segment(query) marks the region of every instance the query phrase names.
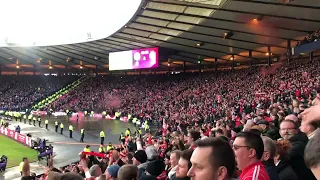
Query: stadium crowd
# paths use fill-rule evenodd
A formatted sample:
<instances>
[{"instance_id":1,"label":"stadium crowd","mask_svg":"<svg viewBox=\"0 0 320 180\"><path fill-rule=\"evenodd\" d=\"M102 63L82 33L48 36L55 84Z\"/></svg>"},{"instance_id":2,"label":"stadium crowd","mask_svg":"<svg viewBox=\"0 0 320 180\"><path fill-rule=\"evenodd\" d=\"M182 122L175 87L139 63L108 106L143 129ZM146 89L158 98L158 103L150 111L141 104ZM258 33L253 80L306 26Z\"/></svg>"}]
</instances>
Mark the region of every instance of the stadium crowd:
<instances>
[{"instance_id":1,"label":"stadium crowd","mask_svg":"<svg viewBox=\"0 0 320 180\"><path fill-rule=\"evenodd\" d=\"M249 69L219 71L218 73L184 74L172 76L156 75L140 76L106 77L93 77L88 80L66 95L54 102L53 109L56 111L68 109L75 111L89 111L101 112L106 110L110 114L114 114L115 111L121 112L123 117L129 115L145 120L150 119L161 123L163 119L175 130L180 127L185 127L221 119L232 120L238 125L245 119L252 119L254 115L263 114L258 110L268 109L269 118L278 118L280 122L285 115L295 113L298 115L301 110L312 104L311 99L315 98L319 89L319 73L317 68L320 64L318 60L311 61L307 60L296 60L287 65L276 64L270 68L253 67ZM271 106L275 108L268 108Z\"/></svg>"},{"instance_id":2,"label":"stadium crowd","mask_svg":"<svg viewBox=\"0 0 320 180\"><path fill-rule=\"evenodd\" d=\"M258 179L285 180L314 179L319 178L319 146L320 134L318 129L319 125L316 121L320 120L319 59L309 60L298 59L288 63L279 63L269 67L255 67L231 71L220 71L216 73L188 74L175 76L115 77L110 78L102 77L91 78L59 100L54 103L55 109L75 108L74 111L94 109L98 111L120 112L124 115L131 115L140 119L156 121L161 126L156 133L147 132L143 137L139 131L126 134L125 139L120 138L121 146L114 146L110 144L105 148L102 144L97 152L91 151L90 146L86 146L81 154L79 162L63 168L56 168L51 164L45 172L44 179L117 179L121 180L144 179L194 180L237 179L241 180ZM31 178L27 162L23 167L23 179Z\"/></svg>"},{"instance_id":3,"label":"stadium crowd","mask_svg":"<svg viewBox=\"0 0 320 180\"><path fill-rule=\"evenodd\" d=\"M13 111L23 111L28 108L29 108L38 101L43 99L47 97L78 78L77 76L67 76L63 78L51 76L0 76L0 85L1 83L0 92L0 110Z\"/></svg>"}]
</instances>

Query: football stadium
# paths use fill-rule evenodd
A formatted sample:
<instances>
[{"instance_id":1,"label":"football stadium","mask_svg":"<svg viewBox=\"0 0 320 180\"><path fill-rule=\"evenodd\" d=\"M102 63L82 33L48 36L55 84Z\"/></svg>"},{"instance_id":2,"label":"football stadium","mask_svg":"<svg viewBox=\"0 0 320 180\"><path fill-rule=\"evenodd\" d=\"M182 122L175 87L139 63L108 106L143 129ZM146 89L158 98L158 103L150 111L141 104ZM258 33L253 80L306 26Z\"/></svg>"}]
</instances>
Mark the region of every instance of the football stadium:
<instances>
[{"instance_id":1,"label":"football stadium","mask_svg":"<svg viewBox=\"0 0 320 180\"><path fill-rule=\"evenodd\" d=\"M320 180L320 43L320 0L132 0L102 1L70 0L66 1L12 0L0 2L2 22L0 30L0 180L149 180L249 180Z\"/></svg>"}]
</instances>

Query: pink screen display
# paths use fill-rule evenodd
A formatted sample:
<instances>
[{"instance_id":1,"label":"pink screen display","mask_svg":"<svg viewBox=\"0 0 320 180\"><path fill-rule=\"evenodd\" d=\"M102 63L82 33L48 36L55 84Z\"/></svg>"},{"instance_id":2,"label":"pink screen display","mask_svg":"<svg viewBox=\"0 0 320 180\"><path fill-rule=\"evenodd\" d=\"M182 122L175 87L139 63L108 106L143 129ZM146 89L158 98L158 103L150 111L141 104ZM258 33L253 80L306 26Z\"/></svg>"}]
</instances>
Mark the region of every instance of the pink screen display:
<instances>
[{"instance_id":1,"label":"pink screen display","mask_svg":"<svg viewBox=\"0 0 320 180\"><path fill-rule=\"evenodd\" d=\"M132 69L150 68L154 68L158 67L158 48L156 47L154 48L146 48L142 49L132 50Z\"/></svg>"}]
</instances>

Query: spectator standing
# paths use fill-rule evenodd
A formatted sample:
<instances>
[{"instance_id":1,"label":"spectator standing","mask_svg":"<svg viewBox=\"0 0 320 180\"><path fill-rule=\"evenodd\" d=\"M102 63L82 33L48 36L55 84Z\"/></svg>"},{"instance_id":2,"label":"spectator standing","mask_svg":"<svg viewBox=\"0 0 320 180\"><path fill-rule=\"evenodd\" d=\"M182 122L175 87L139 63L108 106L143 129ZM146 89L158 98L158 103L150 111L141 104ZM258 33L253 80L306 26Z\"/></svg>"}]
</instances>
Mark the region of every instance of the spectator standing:
<instances>
[{"instance_id":1,"label":"spectator standing","mask_svg":"<svg viewBox=\"0 0 320 180\"><path fill-rule=\"evenodd\" d=\"M117 180L138 180L138 168L136 166L132 165L125 165L121 167L118 172L118 176Z\"/></svg>"},{"instance_id":2,"label":"spectator standing","mask_svg":"<svg viewBox=\"0 0 320 180\"><path fill-rule=\"evenodd\" d=\"M177 169L178 164L182 151L178 150L173 151L170 155L170 158L169 163L170 161L170 167L171 167L169 172L168 173L168 178L171 180L173 176L176 172L176 167Z\"/></svg>"},{"instance_id":3,"label":"spectator standing","mask_svg":"<svg viewBox=\"0 0 320 180\"><path fill-rule=\"evenodd\" d=\"M137 166L138 168L138 176L139 178L143 175L145 170L147 166L147 155L145 151L143 150L140 150L136 151L133 157L133 165Z\"/></svg>"},{"instance_id":4,"label":"spectator standing","mask_svg":"<svg viewBox=\"0 0 320 180\"><path fill-rule=\"evenodd\" d=\"M177 166L175 175L171 178L174 180L188 180L191 178L189 177L188 176L188 172L190 169L192 165L192 163L190 161L193 151L192 149L187 149L183 151L180 158L178 162L178 166Z\"/></svg>"},{"instance_id":5,"label":"spectator standing","mask_svg":"<svg viewBox=\"0 0 320 180\"><path fill-rule=\"evenodd\" d=\"M319 125L318 124L317 122L305 123L307 122L302 122L300 128L299 126L300 131L306 134L309 140L310 139L315 135L315 134L318 130Z\"/></svg>"},{"instance_id":6,"label":"spectator standing","mask_svg":"<svg viewBox=\"0 0 320 180\"><path fill-rule=\"evenodd\" d=\"M242 172L239 178L239 180L249 180L253 179L266 180L270 180L270 179L266 170L264 166L260 161L262 157L264 151L264 147L263 142L260 136L257 134L253 132L240 132L236 137L234 142L233 143L233 148L235 155L238 167Z\"/></svg>"},{"instance_id":7,"label":"spectator standing","mask_svg":"<svg viewBox=\"0 0 320 180\"><path fill-rule=\"evenodd\" d=\"M197 141L196 144L197 147L192 154L191 159L192 166L188 172L188 176L193 180L229 180L233 177L235 170L235 158L234 153L231 147L228 142L220 138L205 138L207 139Z\"/></svg>"},{"instance_id":8,"label":"spectator standing","mask_svg":"<svg viewBox=\"0 0 320 180\"><path fill-rule=\"evenodd\" d=\"M263 155L261 160L265 167L268 173L270 179L273 180L280 180L279 176L278 176L274 162L274 158L276 150L276 148L275 144L271 138L267 136L262 136L262 138L264 146L264 150Z\"/></svg>"},{"instance_id":9,"label":"spectator standing","mask_svg":"<svg viewBox=\"0 0 320 180\"><path fill-rule=\"evenodd\" d=\"M320 179L320 142L320 134L318 131L313 138L311 138L306 147L304 157L307 167L309 167L314 175L317 179Z\"/></svg>"},{"instance_id":10,"label":"spectator standing","mask_svg":"<svg viewBox=\"0 0 320 180\"><path fill-rule=\"evenodd\" d=\"M285 139L289 140L292 146L291 150L289 152L290 163L294 171L297 175L299 179L304 179L304 178L312 180L315 179L310 170L305 165L303 157L305 148L308 141L308 139L306 135L298 130L298 125L292 120L283 120L280 124L280 134L283 139Z\"/></svg>"},{"instance_id":11,"label":"spectator standing","mask_svg":"<svg viewBox=\"0 0 320 180\"><path fill-rule=\"evenodd\" d=\"M117 179L118 172L120 168L120 166L118 165L112 165L108 167L105 172L106 180L113 180Z\"/></svg>"},{"instance_id":12,"label":"spectator standing","mask_svg":"<svg viewBox=\"0 0 320 180\"><path fill-rule=\"evenodd\" d=\"M200 133L200 132L192 130L191 129L188 133L188 139L189 149L190 149L194 150L196 148L195 143L197 140L201 138Z\"/></svg>"},{"instance_id":13,"label":"spectator standing","mask_svg":"<svg viewBox=\"0 0 320 180\"><path fill-rule=\"evenodd\" d=\"M274 159L274 162L276 166L276 170L280 179L281 180L298 180L298 178L296 174L289 163L289 155L288 155L290 148L291 150L291 145L289 141L290 140L281 140L276 142L276 151Z\"/></svg>"}]
</instances>

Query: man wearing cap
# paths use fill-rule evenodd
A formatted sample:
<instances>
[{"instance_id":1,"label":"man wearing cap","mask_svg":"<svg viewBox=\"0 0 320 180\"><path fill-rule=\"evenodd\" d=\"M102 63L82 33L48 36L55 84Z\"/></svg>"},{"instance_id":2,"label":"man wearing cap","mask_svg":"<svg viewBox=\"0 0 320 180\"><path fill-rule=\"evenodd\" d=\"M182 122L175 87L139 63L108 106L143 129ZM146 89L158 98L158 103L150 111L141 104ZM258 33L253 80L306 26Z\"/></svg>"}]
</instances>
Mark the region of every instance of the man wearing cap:
<instances>
[{"instance_id":1,"label":"man wearing cap","mask_svg":"<svg viewBox=\"0 0 320 180\"><path fill-rule=\"evenodd\" d=\"M133 157L133 165L137 166L138 168L138 175L139 179L143 174L144 176L144 170L145 172L148 163L147 160L148 158L146 152L143 150L139 150L137 151L136 151Z\"/></svg>"},{"instance_id":2,"label":"man wearing cap","mask_svg":"<svg viewBox=\"0 0 320 180\"><path fill-rule=\"evenodd\" d=\"M120 166L118 165L112 165L108 167L105 172L106 180L113 180L117 179L117 175L120 168Z\"/></svg>"},{"instance_id":3,"label":"man wearing cap","mask_svg":"<svg viewBox=\"0 0 320 180\"><path fill-rule=\"evenodd\" d=\"M257 122L257 126L258 125L262 128L263 132L262 130L262 135L267 136L274 140L276 140L280 138L280 136L278 132L279 131L274 130L276 129L270 128L269 123L267 120L261 120Z\"/></svg>"}]
</instances>

